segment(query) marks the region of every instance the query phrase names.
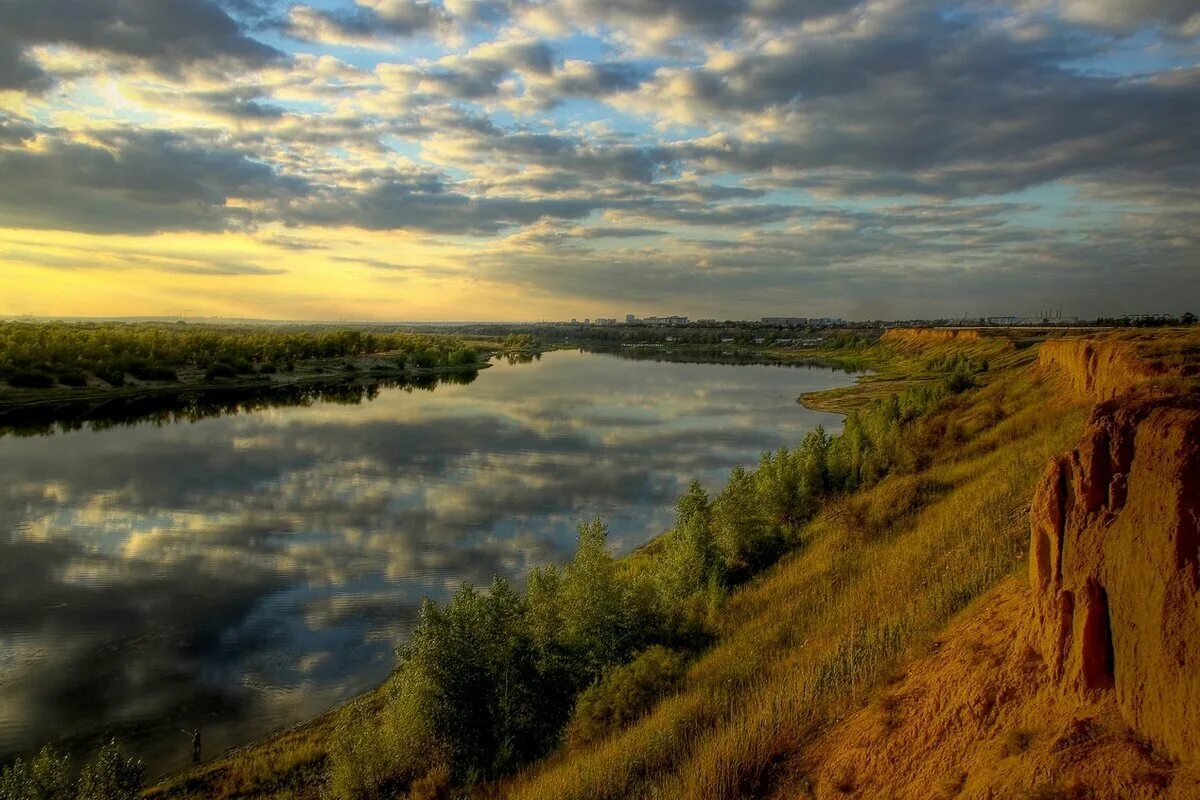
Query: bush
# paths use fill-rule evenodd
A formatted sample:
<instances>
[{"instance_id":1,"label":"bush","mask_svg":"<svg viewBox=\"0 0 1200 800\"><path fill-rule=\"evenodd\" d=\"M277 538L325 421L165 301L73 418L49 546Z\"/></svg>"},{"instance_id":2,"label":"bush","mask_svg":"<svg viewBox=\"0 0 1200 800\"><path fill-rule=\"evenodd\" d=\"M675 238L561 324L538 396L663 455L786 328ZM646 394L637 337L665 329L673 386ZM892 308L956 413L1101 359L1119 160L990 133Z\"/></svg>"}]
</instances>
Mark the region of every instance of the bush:
<instances>
[{"instance_id":1,"label":"bush","mask_svg":"<svg viewBox=\"0 0 1200 800\"><path fill-rule=\"evenodd\" d=\"M237 377L238 371L234 366L225 362L217 362L208 367L205 374L205 380L210 382L218 379L231 378Z\"/></svg>"},{"instance_id":2,"label":"bush","mask_svg":"<svg viewBox=\"0 0 1200 800\"><path fill-rule=\"evenodd\" d=\"M449 366L469 366L478 363L478 354L475 349L470 347L455 349L449 352L446 361Z\"/></svg>"},{"instance_id":3,"label":"bush","mask_svg":"<svg viewBox=\"0 0 1200 800\"><path fill-rule=\"evenodd\" d=\"M175 370L166 366L142 362L131 364L128 369L129 373L139 380L148 381L176 381L178 378Z\"/></svg>"},{"instance_id":4,"label":"bush","mask_svg":"<svg viewBox=\"0 0 1200 800\"><path fill-rule=\"evenodd\" d=\"M63 385L76 388L86 386L88 382L88 378L87 374L80 370L66 370L58 373L58 382Z\"/></svg>"},{"instance_id":5,"label":"bush","mask_svg":"<svg viewBox=\"0 0 1200 800\"><path fill-rule=\"evenodd\" d=\"M948 393L953 394L959 394L976 386L976 382L972 375L964 371L957 371L952 374L943 380L943 386Z\"/></svg>"},{"instance_id":6,"label":"bush","mask_svg":"<svg viewBox=\"0 0 1200 800\"><path fill-rule=\"evenodd\" d=\"M118 364L110 362L106 362L97 365L92 372L99 378L105 381L115 388L121 387L125 385L126 380L124 367Z\"/></svg>"},{"instance_id":7,"label":"bush","mask_svg":"<svg viewBox=\"0 0 1200 800\"><path fill-rule=\"evenodd\" d=\"M268 363L260 366L258 370L259 374L269 375L278 373L277 367L273 364Z\"/></svg>"},{"instance_id":8,"label":"bush","mask_svg":"<svg viewBox=\"0 0 1200 800\"><path fill-rule=\"evenodd\" d=\"M114 740L100 750L96 757L83 768L78 781L77 800L134 800L139 797L144 771L143 765L141 761L125 755Z\"/></svg>"},{"instance_id":9,"label":"bush","mask_svg":"<svg viewBox=\"0 0 1200 800\"><path fill-rule=\"evenodd\" d=\"M8 376L7 381L13 388L53 388L56 384L55 376L40 370L24 369L15 371Z\"/></svg>"},{"instance_id":10,"label":"bush","mask_svg":"<svg viewBox=\"0 0 1200 800\"><path fill-rule=\"evenodd\" d=\"M0 773L0 800L73 800L73 787L70 779L68 758L47 746L28 762L18 759Z\"/></svg>"},{"instance_id":11,"label":"bush","mask_svg":"<svg viewBox=\"0 0 1200 800\"><path fill-rule=\"evenodd\" d=\"M685 671L686 663L683 655L656 644L643 651L630 663L608 669L602 678L581 694L576 703L567 735L568 742L573 746L587 744L626 726L642 716L659 700L677 687Z\"/></svg>"},{"instance_id":12,"label":"bush","mask_svg":"<svg viewBox=\"0 0 1200 800\"><path fill-rule=\"evenodd\" d=\"M69 759L48 747L44 748L29 763L19 759L0 773L0 800L134 800L140 796L144 768L141 761L125 756L115 741L103 747L95 757L83 767L77 780L72 780Z\"/></svg>"},{"instance_id":13,"label":"bush","mask_svg":"<svg viewBox=\"0 0 1200 800\"><path fill-rule=\"evenodd\" d=\"M430 350L426 349L419 349L411 352L408 356L408 361L414 368L430 368L436 366L438 362L437 354Z\"/></svg>"}]
</instances>

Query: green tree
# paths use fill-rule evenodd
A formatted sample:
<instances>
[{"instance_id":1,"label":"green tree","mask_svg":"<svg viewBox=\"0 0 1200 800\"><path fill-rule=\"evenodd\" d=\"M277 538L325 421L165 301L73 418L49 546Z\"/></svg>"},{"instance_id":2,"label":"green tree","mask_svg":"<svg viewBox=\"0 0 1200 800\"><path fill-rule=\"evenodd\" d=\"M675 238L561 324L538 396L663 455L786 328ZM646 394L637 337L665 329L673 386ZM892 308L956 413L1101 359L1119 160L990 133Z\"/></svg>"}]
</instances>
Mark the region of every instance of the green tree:
<instances>
[{"instance_id":1,"label":"green tree","mask_svg":"<svg viewBox=\"0 0 1200 800\"><path fill-rule=\"evenodd\" d=\"M18 759L0 773L0 800L72 800L74 793L73 783L70 778L69 761L67 757L58 753L48 745L29 761Z\"/></svg>"},{"instance_id":2,"label":"green tree","mask_svg":"<svg viewBox=\"0 0 1200 800\"><path fill-rule=\"evenodd\" d=\"M134 800L139 797L144 773L144 764L139 760L125 755L119 746L114 740L101 749L94 759L83 768L78 781L77 800Z\"/></svg>"}]
</instances>

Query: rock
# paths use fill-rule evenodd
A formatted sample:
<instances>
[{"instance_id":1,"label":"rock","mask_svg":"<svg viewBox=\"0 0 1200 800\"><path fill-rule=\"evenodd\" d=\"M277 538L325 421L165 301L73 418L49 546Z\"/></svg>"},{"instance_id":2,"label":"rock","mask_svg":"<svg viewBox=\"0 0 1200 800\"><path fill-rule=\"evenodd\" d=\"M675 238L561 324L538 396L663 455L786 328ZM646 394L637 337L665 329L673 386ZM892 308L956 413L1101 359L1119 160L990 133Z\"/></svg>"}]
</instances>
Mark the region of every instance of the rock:
<instances>
[{"instance_id":1,"label":"rock","mask_svg":"<svg viewBox=\"0 0 1200 800\"><path fill-rule=\"evenodd\" d=\"M1100 692L1115 691L1120 712L1129 725L1177 759L1200 763L1200 419L1200 402L1193 399L1128 399L1099 406L1093 414L1082 442L1071 454L1053 460L1037 488L1031 508L1030 577L1035 605L1032 641L1062 689L1086 700ZM1088 378L1091 391L1107 391L1115 386L1116 373L1103 368Z\"/></svg>"},{"instance_id":2,"label":"rock","mask_svg":"<svg viewBox=\"0 0 1200 800\"><path fill-rule=\"evenodd\" d=\"M1157 372L1139 358L1133 344L1118 340L1054 339L1042 343L1038 352L1038 367L1044 372L1051 373L1063 379L1076 399L1091 402L1101 402L1110 400L1157 376Z\"/></svg>"}]
</instances>

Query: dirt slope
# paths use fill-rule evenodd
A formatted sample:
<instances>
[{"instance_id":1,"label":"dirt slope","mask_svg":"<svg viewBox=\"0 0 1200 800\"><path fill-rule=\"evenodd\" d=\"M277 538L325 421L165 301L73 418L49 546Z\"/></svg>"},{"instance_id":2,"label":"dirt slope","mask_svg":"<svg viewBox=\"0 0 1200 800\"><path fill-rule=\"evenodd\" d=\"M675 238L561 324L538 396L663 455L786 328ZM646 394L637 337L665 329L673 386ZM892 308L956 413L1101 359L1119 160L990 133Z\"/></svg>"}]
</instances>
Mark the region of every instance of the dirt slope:
<instances>
[{"instance_id":1,"label":"dirt slope","mask_svg":"<svg viewBox=\"0 0 1200 800\"><path fill-rule=\"evenodd\" d=\"M1033 611L1031 592L1024 580L1016 578L1004 582L948 629L931 654L911 662L902 676L865 707L831 728L806 755L807 786L802 784L791 796L801 798L870 798L874 800L938 800L943 797L987 800L1078 798L1092 800L1194 799L1200 796L1200 775L1158 754L1123 721L1111 691L1084 701L1061 690L1027 635Z\"/></svg>"},{"instance_id":2,"label":"dirt slope","mask_svg":"<svg viewBox=\"0 0 1200 800\"><path fill-rule=\"evenodd\" d=\"M1062 376L1067 391L1080 399L1121 398L1095 407L1080 445L1050 462L1030 504L1029 580L1008 579L950 626L933 652L908 664L903 674L867 706L824 731L803 754L804 778L788 796L888 798L1075 798L1091 800L1150 798L1200 798L1200 408L1185 347L1171 351L1175 362L1145 359L1130 342L1074 340L1045 343L1038 361L1044 376Z\"/></svg>"}]
</instances>

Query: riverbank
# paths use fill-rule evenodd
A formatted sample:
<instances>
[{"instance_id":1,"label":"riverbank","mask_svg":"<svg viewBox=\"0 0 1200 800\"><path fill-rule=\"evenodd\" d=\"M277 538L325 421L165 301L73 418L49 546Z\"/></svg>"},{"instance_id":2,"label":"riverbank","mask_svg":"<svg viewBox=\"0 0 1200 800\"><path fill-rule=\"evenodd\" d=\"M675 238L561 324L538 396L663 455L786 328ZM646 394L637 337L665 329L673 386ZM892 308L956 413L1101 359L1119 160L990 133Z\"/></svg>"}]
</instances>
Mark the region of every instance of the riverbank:
<instances>
[{"instance_id":1,"label":"riverbank","mask_svg":"<svg viewBox=\"0 0 1200 800\"><path fill-rule=\"evenodd\" d=\"M299 364L292 372L262 373L228 379L206 380L202 372L182 373L176 382L134 382L118 387L57 388L44 390L11 390L0 394L0 433L37 433L57 429L68 430L89 424L99 426L131 422L161 414L200 418L230 411L240 406L253 407L296 404L320 399L356 401L379 387L409 385L426 389L442 381L467 382L492 364L486 360L467 365L426 367L398 366L388 353L354 359L331 359Z\"/></svg>"}]
</instances>

